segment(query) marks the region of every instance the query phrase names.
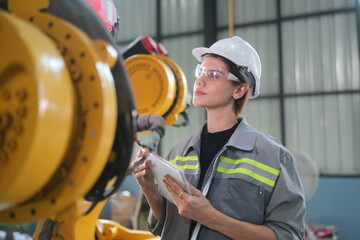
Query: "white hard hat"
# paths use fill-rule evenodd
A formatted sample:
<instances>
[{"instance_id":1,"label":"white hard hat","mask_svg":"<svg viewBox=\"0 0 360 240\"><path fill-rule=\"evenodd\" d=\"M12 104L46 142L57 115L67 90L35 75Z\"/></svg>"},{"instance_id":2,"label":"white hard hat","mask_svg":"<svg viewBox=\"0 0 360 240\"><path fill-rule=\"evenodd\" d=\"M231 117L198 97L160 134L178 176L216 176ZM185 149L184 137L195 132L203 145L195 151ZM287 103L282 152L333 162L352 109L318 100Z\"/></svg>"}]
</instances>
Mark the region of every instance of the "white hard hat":
<instances>
[{"instance_id":1,"label":"white hard hat","mask_svg":"<svg viewBox=\"0 0 360 240\"><path fill-rule=\"evenodd\" d=\"M261 64L260 59L256 51L248 42L237 36L234 37L222 39L216 42L209 48L202 47L193 49L192 52L193 56L200 62L202 62L203 58L206 54L214 54L222 57L230 61L238 66L246 67L246 71L252 74L252 76L244 72L240 71L240 74L247 80L250 85L251 90L251 94L250 98L255 98L259 95L260 87L261 68Z\"/></svg>"}]
</instances>

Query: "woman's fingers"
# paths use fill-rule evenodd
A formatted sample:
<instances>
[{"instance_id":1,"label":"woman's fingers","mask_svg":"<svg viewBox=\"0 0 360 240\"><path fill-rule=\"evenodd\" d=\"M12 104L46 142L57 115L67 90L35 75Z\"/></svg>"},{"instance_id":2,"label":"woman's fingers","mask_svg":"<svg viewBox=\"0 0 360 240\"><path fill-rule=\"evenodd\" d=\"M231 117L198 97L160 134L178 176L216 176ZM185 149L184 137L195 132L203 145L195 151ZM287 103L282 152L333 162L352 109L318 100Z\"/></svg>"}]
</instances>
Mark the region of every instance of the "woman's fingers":
<instances>
[{"instance_id":1,"label":"woman's fingers","mask_svg":"<svg viewBox=\"0 0 360 240\"><path fill-rule=\"evenodd\" d=\"M142 156L144 152L143 149L140 148L137 153L136 156L138 158Z\"/></svg>"},{"instance_id":2,"label":"woman's fingers","mask_svg":"<svg viewBox=\"0 0 360 240\"><path fill-rule=\"evenodd\" d=\"M163 180L166 185L166 186L171 194L174 196L172 197L180 198L182 197L185 192L185 191L171 176L167 175L165 175L164 180Z\"/></svg>"},{"instance_id":3,"label":"woman's fingers","mask_svg":"<svg viewBox=\"0 0 360 240\"><path fill-rule=\"evenodd\" d=\"M139 171L142 164L138 164L141 162L138 160L136 160L132 162L130 166L130 167L132 170L132 172L133 174Z\"/></svg>"},{"instance_id":4,"label":"woman's fingers","mask_svg":"<svg viewBox=\"0 0 360 240\"><path fill-rule=\"evenodd\" d=\"M190 191L191 195L198 196L202 195L201 191L190 184L188 184L190 188Z\"/></svg>"},{"instance_id":5,"label":"woman's fingers","mask_svg":"<svg viewBox=\"0 0 360 240\"><path fill-rule=\"evenodd\" d=\"M141 171L137 171L133 173L135 177L135 178L139 178L143 177L147 174L146 171L145 171L139 170Z\"/></svg>"}]
</instances>

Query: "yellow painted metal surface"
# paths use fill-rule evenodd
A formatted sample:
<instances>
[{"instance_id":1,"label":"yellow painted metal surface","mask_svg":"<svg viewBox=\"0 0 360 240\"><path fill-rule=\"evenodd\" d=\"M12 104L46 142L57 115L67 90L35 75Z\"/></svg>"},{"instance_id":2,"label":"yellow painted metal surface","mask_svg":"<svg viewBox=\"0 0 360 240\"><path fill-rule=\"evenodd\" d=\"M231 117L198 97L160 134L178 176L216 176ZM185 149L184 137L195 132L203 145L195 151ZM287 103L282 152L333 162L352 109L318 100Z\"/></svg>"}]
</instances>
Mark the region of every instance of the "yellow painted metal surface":
<instances>
[{"instance_id":1,"label":"yellow painted metal surface","mask_svg":"<svg viewBox=\"0 0 360 240\"><path fill-rule=\"evenodd\" d=\"M107 201L103 201L97 204L97 205L90 213L86 215L81 215L90 207L90 203L86 202L82 199L78 199L65 211L50 218L55 224L51 233L52 237L51 240L79 240L84 239L88 240L95 239L96 229L96 224L98 220L101 211L106 202ZM33 239L38 239L40 233L46 229L46 222L49 219L43 219L39 221L38 220L36 230L33 236Z\"/></svg>"},{"instance_id":2,"label":"yellow painted metal surface","mask_svg":"<svg viewBox=\"0 0 360 240\"><path fill-rule=\"evenodd\" d=\"M125 60L125 66L132 84L136 101L138 114L148 114L159 115L161 116L166 113L172 104L175 96L176 86L174 74L170 68L163 62L155 56L151 55L140 54L131 57Z\"/></svg>"},{"instance_id":3,"label":"yellow painted metal surface","mask_svg":"<svg viewBox=\"0 0 360 240\"><path fill-rule=\"evenodd\" d=\"M155 236L153 235L149 232L148 231L136 230L129 229L121 225L114 221L102 219L98 221L97 226L97 236L98 240L156 240L156 239L160 240L160 237Z\"/></svg>"},{"instance_id":4,"label":"yellow painted metal surface","mask_svg":"<svg viewBox=\"0 0 360 240\"><path fill-rule=\"evenodd\" d=\"M36 28L30 24L10 14L0 10L0 120L0 134L0 211L10 208L30 198L48 182L63 158L69 141L74 115L73 105L75 96L71 86L71 79L62 56L56 48L52 41ZM30 206L24 214L31 215L37 210ZM16 217L14 212L8 212L9 217ZM0 221L5 221L2 217Z\"/></svg>"},{"instance_id":5,"label":"yellow painted metal surface","mask_svg":"<svg viewBox=\"0 0 360 240\"><path fill-rule=\"evenodd\" d=\"M177 120L179 112L180 113L184 111L186 107L186 103L187 83L185 75L179 66L179 65L174 62L174 61L167 57L158 55L156 57L165 63L173 72L175 78L176 84L176 92L172 105L171 105L169 110L164 114L165 121L167 125L173 125Z\"/></svg>"},{"instance_id":6,"label":"yellow painted metal surface","mask_svg":"<svg viewBox=\"0 0 360 240\"><path fill-rule=\"evenodd\" d=\"M234 35L234 5L233 0L228 0L227 4L228 6L228 35L229 37L233 37Z\"/></svg>"},{"instance_id":7,"label":"yellow painted metal surface","mask_svg":"<svg viewBox=\"0 0 360 240\"><path fill-rule=\"evenodd\" d=\"M114 82L109 66L113 63L103 54L99 54L98 44L94 44L85 34L70 24L46 13L35 12L17 14L23 19L33 24L53 40L53 44L57 46L59 54L61 53L71 77L72 86L70 92L74 92L75 100L73 104L66 105L72 107L75 114L72 122L70 139L64 155L59 154L62 158L59 167L46 186L39 191L31 200L12 208L0 212L0 222L28 222L47 217L66 210L77 200L85 195L97 180L101 173L109 157L115 133L117 116L117 106ZM61 127L55 130L52 124L49 128L42 126L43 131L47 131L47 136L41 136L42 150L46 149L49 138L57 138L53 131L61 131ZM34 168L28 171L36 175L41 171L49 171L41 167ZM56 91L62 95L61 102L65 101L65 89L59 86ZM61 110L56 109L58 114L64 114ZM46 158L39 158L43 162L49 160ZM16 174L14 176L23 177ZM24 189L28 186L23 185Z\"/></svg>"},{"instance_id":8,"label":"yellow painted metal surface","mask_svg":"<svg viewBox=\"0 0 360 240\"><path fill-rule=\"evenodd\" d=\"M91 204L82 200L98 179L110 157L111 149L114 139L117 120L117 101L113 77L110 70L118 60L117 51L107 42L100 40L92 40L81 31L67 22L52 15L36 11L49 5L49 0L8 0L9 8L13 15L0 10L0 180L0 222L13 223L33 222L39 220L38 228L33 238L37 239L44 220L49 217L56 222L51 240L65 239L72 240L88 239L113 240L161 239L146 231L130 230L110 220L97 220L106 201L100 202L88 215L83 215ZM185 76L175 62L163 56L137 55L126 63L139 109L139 114L152 114L164 116L167 124L172 125L176 120L179 113L185 109L185 97L187 88Z\"/></svg>"},{"instance_id":9,"label":"yellow painted metal surface","mask_svg":"<svg viewBox=\"0 0 360 240\"><path fill-rule=\"evenodd\" d=\"M47 8L48 7L50 3L48 2L51 0L8 0L8 9L12 12L34 11L35 11Z\"/></svg>"},{"instance_id":10,"label":"yellow painted metal surface","mask_svg":"<svg viewBox=\"0 0 360 240\"><path fill-rule=\"evenodd\" d=\"M111 45L105 41L103 40L97 39L99 40L93 40L93 42L94 46L103 62L106 62L109 66L111 68L114 66L117 60L118 56L116 49Z\"/></svg>"}]
</instances>

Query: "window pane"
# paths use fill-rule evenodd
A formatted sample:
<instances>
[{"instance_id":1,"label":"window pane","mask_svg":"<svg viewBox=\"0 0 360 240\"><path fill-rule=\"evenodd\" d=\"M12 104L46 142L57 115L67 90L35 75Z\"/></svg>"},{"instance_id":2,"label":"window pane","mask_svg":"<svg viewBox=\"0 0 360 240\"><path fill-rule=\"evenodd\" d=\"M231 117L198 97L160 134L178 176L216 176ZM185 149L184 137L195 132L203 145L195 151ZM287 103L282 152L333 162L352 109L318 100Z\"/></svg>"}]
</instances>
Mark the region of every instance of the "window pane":
<instances>
[{"instance_id":1,"label":"window pane","mask_svg":"<svg viewBox=\"0 0 360 240\"><path fill-rule=\"evenodd\" d=\"M249 101L244 114L248 123L259 130L267 134L276 138L281 142L281 136L280 107L278 99L259 99L255 100L249 100Z\"/></svg>"},{"instance_id":2,"label":"window pane","mask_svg":"<svg viewBox=\"0 0 360 240\"><path fill-rule=\"evenodd\" d=\"M267 20L274 20L276 17L276 0L233 0L233 11L234 21L233 19L234 24L248 23L251 22ZM228 25L228 1L222 0L217 0L217 8L218 26L224 27Z\"/></svg>"},{"instance_id":3,"label":"window pane","mask_svg":"<svg viewBox=\"0 0 360 240\"><path fill-rule=\"evenodd\" d=\"M196 65L198 64L197 60L193 57L192 53L192 49L194 48L203 46L203 37L200 33L199 35L188 36L164 39L163 43L164 47L168 50L169 55L168 57L175 61L181 68L185 74L190 92L192 93L194 81L195 81L195 76L194 74Z\"/></svg>"},{"instance_id":4,"label":"window pane","mask_svg":"<svg viewBox=\"0 0 360 240\"><path fill-rule=\"evenodd\" d=\"M359 109L360 103L360 94L344 94L342 95L320 96L307 97L287 98L285 103L286 119L286 132L287 146L296 148L310 156L317 164L322 174L360 174L360 165L358 158L360 155L360 130L359 126L360 118L360 113Z\"/></svg>"},{"instance_id":5,"label":"window pane","mask_svg":"<svg viewBox=\"0 0 360 240\"><path fill-rule=\"evenodd\" d=\"M352 14L341 14L291 21L287 21L282 24L283 28L283 60L284 82L284 89L286 93L322 92L327 91L355 90L359 89L359 62L357 37L356 16Z\"/></svg>"},{"instance_id":6,"label":"window pane","mask_svg":"<svg viewBox=\"0 0 360 240\"><path fill-rule=\"evenodd\" d=\"M355 7L355 0L301 0L303 1L295 0L281 0L281 8L282 16L288 16L309 13L313 12L324 11L342 8L351 7Z\"/></svg>"},{"instance_id":7,"label":"window pane","mask_svg":"<svg viewBox=\"0 0 360 240\"><path fill-rule=\"evenodd\" d=\"M117 9L118 15L120 18L120 29L118 35L118 41L127 41L132 40L141 35L146 36L154 36L156 32L156 0L119 0L114 2Z\"/></svg>"},{"instance_id":8,"label":"window pane","mask_svg":"<svg viewBox=\"0 0 360 240\"><path fill-rule=\"evenodd\" d=\"M256 50L260 58L262 67L261 79L260 98L262 95L279 94L279 66L277 35L277 29L276 25L266 25L264 26L253 27L237 29L234 34L239 36L250 43ZM222 31L217 37L222 38L227 37L227 32Z\"/></svg>"},{"instance_id":9,"label":"window pane","mask_svg":"<svg viewBox=\"0 0 360 240\"><path fill-rule=\"evenodd\" d=\"M189 1L185 0L166 0L161 2L162 30L162 34L166 35L169 34L186 32L191 31L203 30L203 0L193 0Z\"/></svg>"}]
</instances>

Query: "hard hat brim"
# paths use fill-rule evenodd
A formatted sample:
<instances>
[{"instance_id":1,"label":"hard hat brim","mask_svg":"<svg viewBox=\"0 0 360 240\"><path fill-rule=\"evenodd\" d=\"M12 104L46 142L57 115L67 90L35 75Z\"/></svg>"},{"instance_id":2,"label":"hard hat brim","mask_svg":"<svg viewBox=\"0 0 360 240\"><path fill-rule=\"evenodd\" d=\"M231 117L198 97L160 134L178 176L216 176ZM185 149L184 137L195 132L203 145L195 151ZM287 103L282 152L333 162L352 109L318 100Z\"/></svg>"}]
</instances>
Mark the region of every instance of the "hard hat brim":
<instances>
[{"instance_id":1,"label":"hard hat brim","mask_svg":"<svg viewBox=\"0 0 360 240\"><path fill-rule=\"evenodd\" d=\"M234 65L239 66L244 66L249 67L249 63L246 61L239 61L238 59L234 59L233 57L228 55L223 53L225 52L210 48L202 47L197 47L199 48L194 48L192 51L193 56L200 62L204 61L203 60L203 56L207 54L214 54L222 57L233 63Z\"/></svg>"},{"instance_id":2,"label":"hard hat brim","mask_svg":"<svg viewBox=\"0 0 360 240\"><path fill-rule=\"evenodd\" d=\"M234 63L234 61L227 56L224 55L223 52L219 51L218 50L204 47L197 47L199 48L194 48L192 51L193 56L200 62L202 62L204 54L215 54L225 58Z\"/></svg>"}]
</instances>

